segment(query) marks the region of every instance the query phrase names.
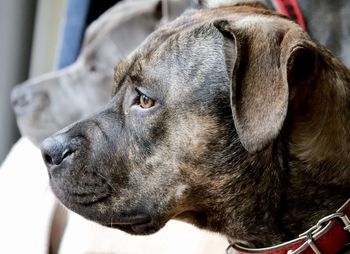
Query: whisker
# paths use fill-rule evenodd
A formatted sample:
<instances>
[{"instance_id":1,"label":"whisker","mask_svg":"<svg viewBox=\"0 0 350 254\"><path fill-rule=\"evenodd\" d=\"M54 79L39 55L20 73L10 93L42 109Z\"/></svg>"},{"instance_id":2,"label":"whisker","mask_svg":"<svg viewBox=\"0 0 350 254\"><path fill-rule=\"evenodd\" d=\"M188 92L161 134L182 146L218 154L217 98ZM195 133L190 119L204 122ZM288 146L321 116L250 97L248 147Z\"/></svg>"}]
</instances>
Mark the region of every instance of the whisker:
<instances>
[{"instance_id":1,"label":"whisker","mask_svg":"<svg viewBox=\"0 0 350 254\"><path fill-rule=\"evenodd\" d=\"M95 173L100 177L105 180L107 185L115 192L111 194L116 194L118 193L116 189L110 184L107 178L108 177L106 177L102 174L101 173L96 171Z\"/></svg>"}]
</instances>

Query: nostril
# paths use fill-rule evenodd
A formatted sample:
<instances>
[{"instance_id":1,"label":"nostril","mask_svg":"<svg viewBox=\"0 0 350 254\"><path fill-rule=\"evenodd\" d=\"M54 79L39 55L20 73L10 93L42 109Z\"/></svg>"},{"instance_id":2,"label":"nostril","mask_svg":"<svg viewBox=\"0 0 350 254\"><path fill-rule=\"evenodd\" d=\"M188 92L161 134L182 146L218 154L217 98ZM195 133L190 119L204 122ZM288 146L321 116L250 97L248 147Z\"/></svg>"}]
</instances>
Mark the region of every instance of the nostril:
<instances>
[{"instance_id":1,"label":"nostril","mask_svg":"<svg viewBox=\"0 0 350 254\"><path fill-rule=\"evenodd\" d=\"M66 148L62 154L62 160L63 160L69 156L74 152L68 148Z\"/></svg>"},{"instance_id":2,"label":"nostril","mask_svg":"<svg viewBox=\"0 0 350 254\"><path fill-rule=\"evenodd\" d=\"M49 151L53 154L51 156L49 152L44 152L43 153L43 158L46 164L50 166L57 165L61 164L63 160L70 156L73 152L73 151L67 148L61 153L59 151L56 146L56 148L51 151Z\"/></svg>"},{"instance_id":3,"label":"nostril","mask_svg":"<svg viewBox=\"0 0 350 254\"><path fill-rule=\"evenodd\" d=\"M74 150L70 148L69 142L67 142L67 138L63 135L58 135L46 139L42 144L41 148L42 152L42 157L48 168L50 168L56 165L60 165L64 160L72 154L73 154Z\"/></svg>"},{"instance_id":4,"label":"nostril","mask_svg":"<svg viewBox=\"0 0 350 254\"><path fill-rule=\"evenodd\" d=\"M42 111L48 108L48 106L50 103L50 99L49 94L45 91L41 89L35 88L31 85L21 85L13 89L11 93L11 104L16 114L20 114L19 115L36 111Z\"/></svg>"},{"instance_id":5,"label":"nostril","mask_svg":"<svg viewBox=\"0 0 350 254\"><path fill-rule=\"evenodd\" d=\"M53 159L52 158L49 154L45 153L43 154L43 158L46 164L51 165L53 164Z\"/></svg>"},{"instance_id":6,"label":"nostril","mask_svg":"<svg viewBox=\"0 0 350 254\"><path fill-rule=\"evenodd\" d=\"M21 96L14 98L12 104L13 102L14 107L23 107L29 104L29 103L25 95L21 95Z\"/></svg>"}]
</instances>

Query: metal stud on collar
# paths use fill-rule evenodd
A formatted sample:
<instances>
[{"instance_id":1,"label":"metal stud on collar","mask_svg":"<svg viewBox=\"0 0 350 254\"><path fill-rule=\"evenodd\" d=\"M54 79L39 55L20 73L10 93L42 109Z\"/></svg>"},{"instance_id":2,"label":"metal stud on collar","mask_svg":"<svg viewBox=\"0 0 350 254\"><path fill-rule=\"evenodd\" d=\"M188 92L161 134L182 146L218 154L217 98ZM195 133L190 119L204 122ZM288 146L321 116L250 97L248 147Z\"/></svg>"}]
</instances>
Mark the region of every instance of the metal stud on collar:
<instances>
[{"instance_id":1,"label":"metal stud on collar","mask_svg":"<svg viewBox=\"0 0 350 254\"><path fill-rule=\"evenodd\" d=\"M320 250L318 248L315 243L314 243L312 238L309 238L307 241L307 243L311 248L314 252L316 254L321 254Z\"/></svg>"},{"instance_id":2,"label":"metal stud on collar","mask_svg":"<svg viewBox=\"0 0 350 254\"><path fill-rule=\"evenodd\" d=\"M308 238L306 242L306 244L310 246L310 247L313 251L316 254L322 254L320 250L318 248L314 242L311 234L308 234L307 237ZM297 253L300 248L299 248L295 250L288 250L287 254L293 254Z\"/></svg>"},{"instance_id":3,"label":"metal stud on collar","mask_svg":"<svg viewBox=\"0 0 350 254\"><path fill-rule=\"evenodd\" d=\"M344 230L350 232L350 221L346 214L343 213L345 209L350 203L350 199L348 199L347 202L344 203L341 208L337 210L338 213L342 213L342 216L340 218L344 224L345 225Z\"/></svg>"},{"instance_id":4,"label":"metal stud on collar","mask_svg":"<svg viewBox=\"0 0 350 254\"><path fill-rule=\"evenodd\" d=\"M340 217L345 226L344 229L345 230L349 232L350 234L350 221L348 217L346 217L348 216L344 214L344 215Z\"/></svg>"}]
</instances>

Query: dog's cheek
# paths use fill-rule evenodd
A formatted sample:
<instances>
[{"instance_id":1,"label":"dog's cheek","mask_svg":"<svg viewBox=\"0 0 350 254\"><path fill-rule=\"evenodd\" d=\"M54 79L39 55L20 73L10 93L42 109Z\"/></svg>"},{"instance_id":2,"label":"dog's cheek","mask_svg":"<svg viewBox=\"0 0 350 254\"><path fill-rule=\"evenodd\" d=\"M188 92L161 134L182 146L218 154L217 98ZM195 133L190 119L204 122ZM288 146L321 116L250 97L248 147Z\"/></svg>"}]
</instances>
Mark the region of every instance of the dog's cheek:
<instances>
[{"instance_id":1,"label":"dog's cheek","mask_svg":"<svg viewBox=\"0 0 350 254\"><path fill-rule=\"evenodd\" d=\"M183 113L179 119L173 119L176 123L169 126L167 141L160 148L157 153L146 160L146 165L153 170L152 177L155 179L168 179L165 181L159 180L155 181L151 189L160 189L160 193L164 192L164 200L167 200L169 207L176 207L183 210L175 212L179 213L192 208L193 204L191 200L191 194L198 186L202 186L201 182L208 173L207 171L211 162L206 160L215 157L212 154L213 143L221 142L223 147L227 145L220 136L224 131L220 126L217 120L209 115L205 116L189 113L185 115ZM216 149L221 151L221 148Z\"/></svg>"},{"instance_id":2,"label":"dog's cheek","mask_svg":"<svg viewBox=\"0 0 350 254\"><path fill-rule=\"evenodd\" d=\"M152 214L161 224L172 218L177 211L173 209L183 201L188 191L188 187L184 182L179 171L179 166L174 154L169 148L160 144L153 153L148 156L144 156L143 160L138 163L133 162L129 169L128 182L127 187L120 189L121 193L115 200L115 205L114 207L116 211L126 209L124 208L145 210ZM135 153L129 151L129 156L135 159ZM141 150L139 146L136 150ZM137 155L141 156L142 152ZM140 160L140 156L136 159Z\"/></svg>"}]
</instances>

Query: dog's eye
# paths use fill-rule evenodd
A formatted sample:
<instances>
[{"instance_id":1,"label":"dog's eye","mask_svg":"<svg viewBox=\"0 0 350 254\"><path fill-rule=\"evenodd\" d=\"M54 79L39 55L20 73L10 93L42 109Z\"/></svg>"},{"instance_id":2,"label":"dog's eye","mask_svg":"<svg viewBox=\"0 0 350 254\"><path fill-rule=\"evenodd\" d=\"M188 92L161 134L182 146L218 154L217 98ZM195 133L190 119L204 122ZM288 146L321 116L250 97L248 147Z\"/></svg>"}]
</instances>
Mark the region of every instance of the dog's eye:
<instances>
[{"instance_id":1,"label":"dog's eye","mask_svg":"<svg viewBox=\"0 0 350 254\"><path fill-rule=\"evenodd\" d=\"M154 106L154 100L153 100L147 96L143 94L141 94L140 97L140 105L139 103L140 107L141 107L145 109L146 109L150 108Z\"/></svg>"},{"instance_id":2,"label":"dog's eye","mask_svg":"<svg viewBox=\"0 0 350 254\"><path fill-rule=\"evenodd\" d=\"M136 93L137 91L137 96L134 100L132 104L132 105L136 105L144 109L148 109L154 106L155 104L155 100L146 95L137 88L135 88Z\"/></svg>"}]
</instances>

